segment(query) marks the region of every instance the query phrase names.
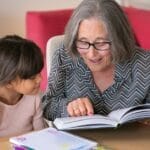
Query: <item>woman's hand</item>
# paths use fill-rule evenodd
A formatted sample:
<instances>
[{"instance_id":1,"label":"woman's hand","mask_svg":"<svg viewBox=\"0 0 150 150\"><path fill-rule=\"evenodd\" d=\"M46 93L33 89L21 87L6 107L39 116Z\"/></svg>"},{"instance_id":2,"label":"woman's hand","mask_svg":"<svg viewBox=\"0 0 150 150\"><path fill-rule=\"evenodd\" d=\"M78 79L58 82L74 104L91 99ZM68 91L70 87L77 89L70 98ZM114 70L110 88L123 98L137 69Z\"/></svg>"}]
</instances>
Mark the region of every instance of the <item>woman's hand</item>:
<instances>
[{"instance_id":1,"label":"woman's hand","mask_svg":"<svg viewBox=\"0 0 150 150\"><path fill-rule=\"evenodd\" d=\"M81 98L77 98L79 99L74 100L68 104L67 109L68 112L70 116L78 116L91 115L95 112L94 111L91 101L90 102L89 98L85 97Z\"/></svg>"}]
</instances>

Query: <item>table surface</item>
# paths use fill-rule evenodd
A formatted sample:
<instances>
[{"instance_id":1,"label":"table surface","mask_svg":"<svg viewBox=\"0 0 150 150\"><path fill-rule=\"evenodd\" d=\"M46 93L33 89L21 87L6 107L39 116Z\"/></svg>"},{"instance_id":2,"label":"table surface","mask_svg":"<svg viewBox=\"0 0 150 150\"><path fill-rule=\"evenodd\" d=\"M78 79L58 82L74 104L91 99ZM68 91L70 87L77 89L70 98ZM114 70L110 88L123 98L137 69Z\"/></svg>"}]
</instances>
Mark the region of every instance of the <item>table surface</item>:
<instances>
[{"instance_id":1,"label":"table surface","mask_svg":"<svg viewBox=\"0 0 150 150\"><path fill-rule=\"evenodd\" d=\"M136 123L137 124L131 123L133 124L124 125L116 129L100 129L82 130L77 130L71 131L69 132L86 138L87 138L95 141L99 143L99 145L103 145L112 150L149 150L150 148L150 127L148 126ZM8 138L0 138L0 150L11 150L11 145L9 142Z\"/></svg>"}]
</instances>

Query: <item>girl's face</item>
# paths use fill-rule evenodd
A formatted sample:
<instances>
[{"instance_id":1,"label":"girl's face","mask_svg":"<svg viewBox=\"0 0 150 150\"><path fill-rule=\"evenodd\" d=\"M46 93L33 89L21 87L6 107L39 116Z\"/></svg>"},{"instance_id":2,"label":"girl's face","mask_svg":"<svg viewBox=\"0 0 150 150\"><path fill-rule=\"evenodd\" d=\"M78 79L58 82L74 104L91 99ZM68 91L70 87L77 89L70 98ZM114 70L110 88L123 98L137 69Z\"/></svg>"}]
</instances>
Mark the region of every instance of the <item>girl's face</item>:
<instances>
[{"instance_id":1,"label":"girl's face","mask_svg":"<svg viewBox=\"0 0 150 150\"><path fill-rule=\"evenodd\" d=\"M40 89L40 84L42 77L41 79L41 75L40 73L34 76L29 79L20 79L19 77L11 82L12 89L17 92L24 95L31 95L38 94L38 93Z\"/></svg>"},{"instance_id":2,"label":"girl's face","mask_svg":"<svg viewBox=\"0 0 150 150\"><path fill-rule=\"evenodd\" d=\"M77 36L76 46L78 51L80 55L83 59L86 64L92 72L102 71L108 68L113 64L111 63L112 57L110 49L111 43L108 38L108 34L106 29L103 23L98 20L94 18L90 18L92 19L83 20L80 24L78 32L78 38Z\"/></svg>"}]
</instances>

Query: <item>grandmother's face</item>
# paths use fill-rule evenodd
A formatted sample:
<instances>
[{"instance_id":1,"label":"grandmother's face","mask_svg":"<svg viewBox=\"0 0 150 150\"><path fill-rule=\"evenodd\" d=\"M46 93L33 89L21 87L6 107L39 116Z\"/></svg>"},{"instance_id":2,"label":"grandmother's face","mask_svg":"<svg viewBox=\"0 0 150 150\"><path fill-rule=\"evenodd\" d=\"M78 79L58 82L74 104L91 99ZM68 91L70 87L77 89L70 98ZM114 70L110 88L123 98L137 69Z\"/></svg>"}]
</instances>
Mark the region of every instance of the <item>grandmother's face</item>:
<instances>
[{"instance_id":1,"label":"grandmother's face","mask_svg":"<svg viewBox=\"0 0 150 150\"><path fill-rule=\"evenodd\" d=\"M108 34L103 22L101 22L95 18L91 18L81 22L79 27L77 40L76 42L76 46L78 51L80 55L83 59L86 64L92 72L103 71L106 69L107 69L112 66L111 59L112 61L111 49L110 51L111 43L108 38Z\"/></svg>"}]
</instances>

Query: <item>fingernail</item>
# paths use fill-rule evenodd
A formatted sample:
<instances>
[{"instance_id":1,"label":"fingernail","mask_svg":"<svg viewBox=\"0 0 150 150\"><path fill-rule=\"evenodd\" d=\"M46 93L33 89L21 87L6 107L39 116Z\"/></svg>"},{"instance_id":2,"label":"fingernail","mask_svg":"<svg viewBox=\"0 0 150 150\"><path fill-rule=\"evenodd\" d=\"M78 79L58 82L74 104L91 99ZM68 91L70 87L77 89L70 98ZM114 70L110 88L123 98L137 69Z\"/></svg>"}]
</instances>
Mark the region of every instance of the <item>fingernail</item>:
<instances>
[{"instance_id":1,"label":"fingernail","mask_svg":"<svg viewBox=\"0 0 150 150\"><path fill-rule=\"evenodd\" d=\"M91 112L87 114L90 116L92 116L94 114Z\"/></svg>"}]
</instances>

